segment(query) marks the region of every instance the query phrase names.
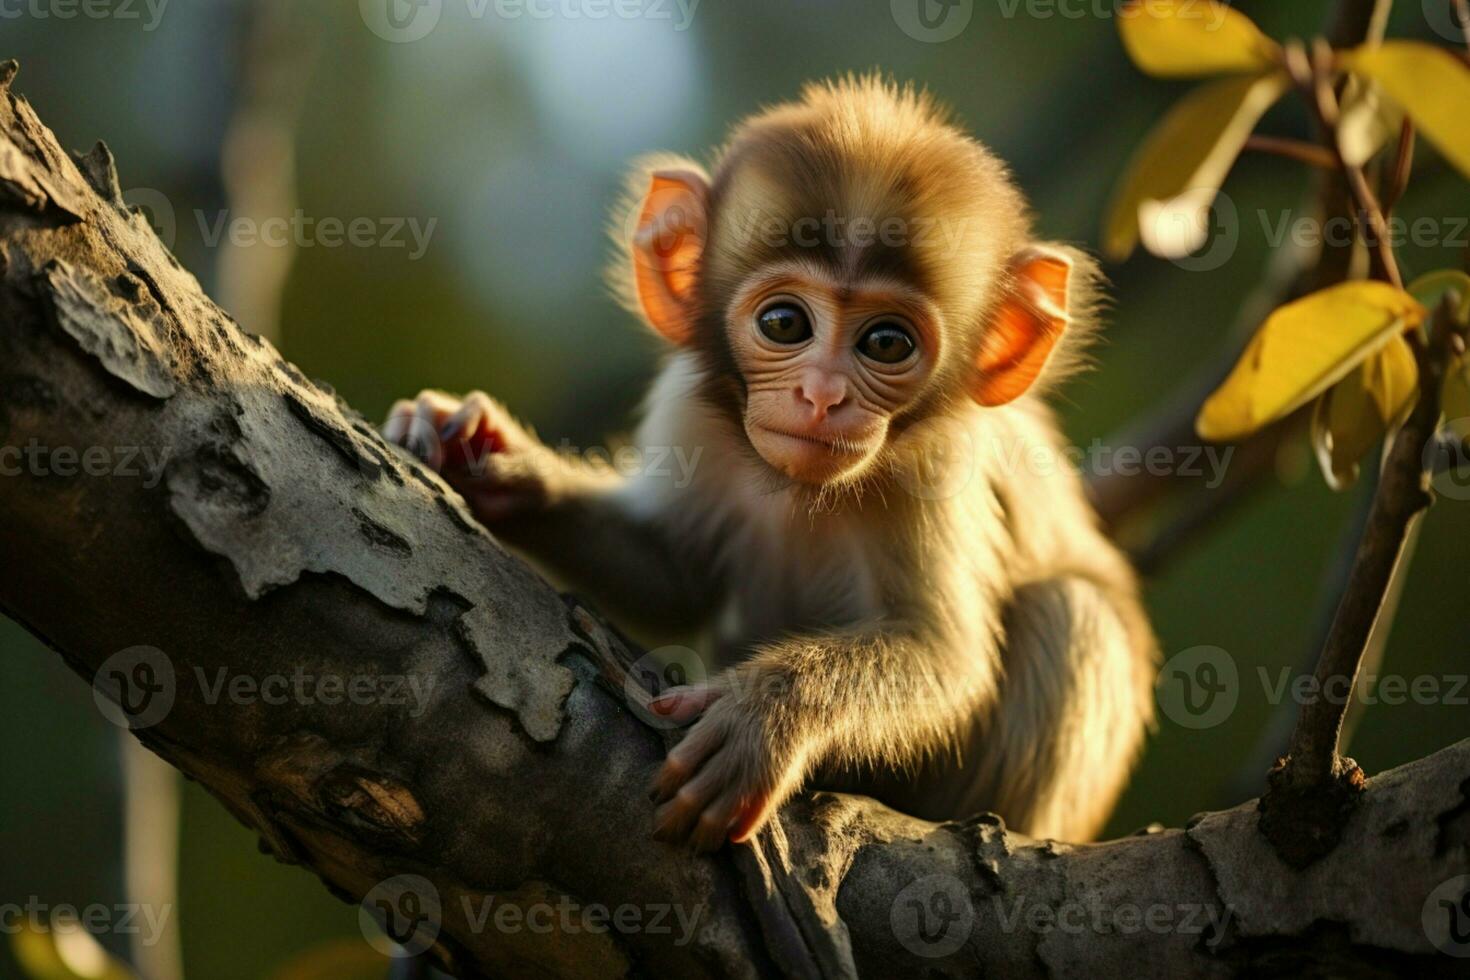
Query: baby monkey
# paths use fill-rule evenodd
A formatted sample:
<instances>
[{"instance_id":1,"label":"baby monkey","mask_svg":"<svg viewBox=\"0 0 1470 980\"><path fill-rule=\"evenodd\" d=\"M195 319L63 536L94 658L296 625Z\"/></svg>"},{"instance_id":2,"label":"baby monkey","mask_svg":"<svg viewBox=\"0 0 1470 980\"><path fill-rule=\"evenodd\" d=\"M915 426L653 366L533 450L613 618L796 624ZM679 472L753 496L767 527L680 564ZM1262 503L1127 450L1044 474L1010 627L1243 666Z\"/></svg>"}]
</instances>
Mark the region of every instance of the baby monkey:
<instances>
[{"instance_id":1,"label":"baby monkey","mask_svg":"<svg viewBox=\"0 0 1470 980\"><path fill-rule=\"evenodd\" d=\"M1081 253L1032 239L1025 202L1000 161L951 124L927 96L871 77L821 84L738 125L708 171L687 158L655 157L634 173L614 283L628 306L671 346L633 441L649 454L681 449L693 473L657 468L631 478L554 453L483 393L460 400L433 391L394 406L384 433L444 473L489 528L626 622L668 634L706 627L716 668L707 682L664 691L653 709L690 728L654 778L655 836L710 849L749 838L803 784L864 792L920 818L955 819L986 808L1029 835L1083 841L1096 835L1117 799L1151 722L1155 647L1131 569L1098 527L1042 395L1072 369L1093 325L1096 269Z\"/></svg>"}]
</instances>

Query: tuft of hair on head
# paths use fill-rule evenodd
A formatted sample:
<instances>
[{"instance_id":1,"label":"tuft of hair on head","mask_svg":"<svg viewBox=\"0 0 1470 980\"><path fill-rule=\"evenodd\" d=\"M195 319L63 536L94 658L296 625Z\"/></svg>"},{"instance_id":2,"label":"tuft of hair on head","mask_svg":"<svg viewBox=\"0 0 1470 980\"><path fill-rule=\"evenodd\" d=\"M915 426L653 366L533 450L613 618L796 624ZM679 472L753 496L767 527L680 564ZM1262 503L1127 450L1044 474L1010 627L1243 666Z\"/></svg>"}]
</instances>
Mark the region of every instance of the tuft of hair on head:
<instances>
[{"instance_id":1,"label":"tuft of hair on head","mask_svg":"<svg viewBox=\"0 0 1470 980\"><path fill-rule=\"evenodd\" d=\"M1029 237L1029 212L1005 165L984 146L953 124L949 111L924 90L873 73L806 84L798 99L772 106L736 125L713 170L712 201L740 211L758 207L784 227L798 218L833 212L847 220L899 220L904 241L901 248L832 249L831 262L868 262L880 272L900 268L948 308L976 307L993 284L990 272ZM748 237L731 236L729 227L712 229L707 266L715 279L749 261Z\"/></svg>"}]
</instances>

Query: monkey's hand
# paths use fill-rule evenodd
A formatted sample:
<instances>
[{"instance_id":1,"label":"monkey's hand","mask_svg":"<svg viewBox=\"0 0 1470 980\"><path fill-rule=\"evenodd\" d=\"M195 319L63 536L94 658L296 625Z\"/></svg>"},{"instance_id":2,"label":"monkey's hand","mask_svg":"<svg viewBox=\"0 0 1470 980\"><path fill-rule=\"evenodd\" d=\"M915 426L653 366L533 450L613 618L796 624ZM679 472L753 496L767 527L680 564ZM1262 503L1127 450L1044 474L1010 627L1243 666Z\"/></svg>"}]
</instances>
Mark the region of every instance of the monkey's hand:
<instances>
[{"instance_id":1,"label":"monkey's hand","mask_svg":"<svg viewBox=\"0 0 1470 980\"><path fill-rule=\"evenodd\" d=\"M470 393L462 400L441 391L425 390L412 401L402 400L394 404L381 431L387 441L401 446L444 477L464 497L479 520L489 524L545 508L553 492L560 461L553 452L519 424L502 405L480 391Z\"/></svg>"},{"instance_id":2,"label":"monkey's hand","mask_svg":"<svg viewBox=\"0 0 1470 980\"><path fill-rule=\"evenodd\" d=\"M651 797L659 805L655 813L655 838L672 842L688 840L699 850L716 850L727 839L738 844L752 836L802 783L808 749L780 731L776 714L757 699L758 691L747 684L731 683L730 672L706 685L672 688L650 704L655 712L678 723L699 719L671 751L655 779Z\"/></svg>"}]
</instances>

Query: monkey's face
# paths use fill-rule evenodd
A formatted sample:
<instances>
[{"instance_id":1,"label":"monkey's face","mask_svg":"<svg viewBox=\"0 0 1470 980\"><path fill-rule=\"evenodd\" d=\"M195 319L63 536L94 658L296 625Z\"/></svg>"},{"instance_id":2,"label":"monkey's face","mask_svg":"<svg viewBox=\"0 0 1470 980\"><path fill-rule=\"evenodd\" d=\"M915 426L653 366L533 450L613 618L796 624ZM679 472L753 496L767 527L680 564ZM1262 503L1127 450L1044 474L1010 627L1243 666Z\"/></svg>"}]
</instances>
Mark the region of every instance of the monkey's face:
<instances>
[{"instance_id":1,"label":"monkey's face","mask_svg":"<svg viewBox=\"0 0 1470 980\"><path fill-rule=\"evenodd\" d=\"M1001 167L976 144L932 120L908 119L911 135L899 124L918 104L870 113L815 107L812 120L759 126L744 135L712 181L695 165L654 169L629 214L628 265L620 289L657 333L673 344L702 351L710 400L742 427L752 449L774 470L809 487L853 482L909 463L901 435L927 416L970 400L990 408L1024 395L1040 377L1069 321L1072 258L1066 251L1027 241L1022 201Z\"/></svg>"},{"instance_id":2,"label":"monkey's face","mask_svg":"<svg viewBox=\"0 0 1470 980\"><path fill-rule=\"evenodd\" d=\"M893 416L922 395L940 357L939 313L923 295L895 281L867 279L856 286L839 282L813 265L786 261L757 272L735 295L724 316L728 346L743 377L746 394L742 425L753 448L772 467L794 481L817 485L859 477L884 450Z\"/></svg>"}]
</instances>

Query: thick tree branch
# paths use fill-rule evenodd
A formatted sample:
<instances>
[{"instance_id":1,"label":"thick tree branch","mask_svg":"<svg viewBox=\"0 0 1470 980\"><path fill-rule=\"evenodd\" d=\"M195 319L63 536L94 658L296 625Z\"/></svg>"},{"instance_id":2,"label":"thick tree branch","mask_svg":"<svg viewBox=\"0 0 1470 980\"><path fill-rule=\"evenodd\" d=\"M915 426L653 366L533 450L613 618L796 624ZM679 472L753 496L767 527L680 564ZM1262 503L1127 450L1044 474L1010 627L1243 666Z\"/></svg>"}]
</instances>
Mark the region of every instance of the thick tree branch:
<instances>
[{"instance_id":1,"label":"thick tree branch","mask_svg":"<svg viewBox=\"0 0 1470 980\"><path fill-rule=\"evenodd\" d=\"M883 976L1182 977L1315 968L1350 977L1384 969L1430 971L1442 935L1424 928L1433 889L1470 869L1470 741L1375 778L1343 832L1343 845L1300 873L1275 857L1249 805L1195 819L1190 826L1087 847L1025 840L986 815L938 825L904 817L865 799L817 792L787 807L754 844L702 858L649 840L652 808L641 791L664 752L664 735L645 722L646 694L628 679L637 651L502 550L439 479L390 449L323 385L309 381L264 342L239 330L125 206L105 147L74 162L10 88L12 62L0 67L0 456L0 607L59 652L146 745L205 785L282 860L312 869L335 894L385 916L395 932L461 975Z\"/></svg>"}]
</instances>

